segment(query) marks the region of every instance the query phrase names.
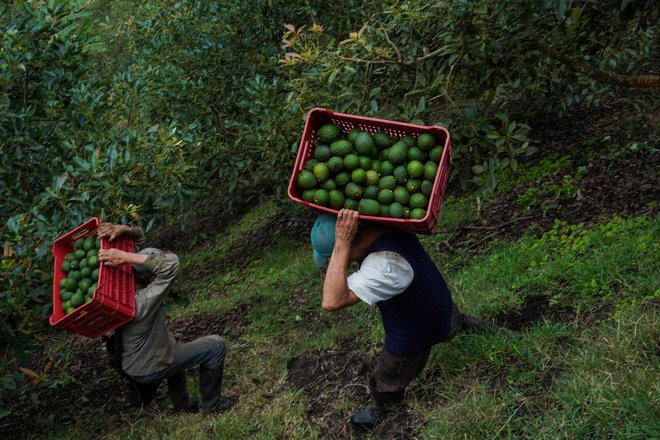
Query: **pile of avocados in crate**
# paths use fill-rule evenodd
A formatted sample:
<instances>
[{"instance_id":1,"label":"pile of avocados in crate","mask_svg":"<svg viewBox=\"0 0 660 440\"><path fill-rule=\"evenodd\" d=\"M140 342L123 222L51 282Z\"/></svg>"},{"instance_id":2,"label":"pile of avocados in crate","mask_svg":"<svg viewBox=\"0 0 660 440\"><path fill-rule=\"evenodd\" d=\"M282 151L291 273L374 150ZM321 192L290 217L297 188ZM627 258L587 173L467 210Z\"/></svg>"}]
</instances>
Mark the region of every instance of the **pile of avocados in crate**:
<instances>
[{"instance_id":1,"label":"pile of avocados in crate","mask_svg":"<svg viewBox=\"0 0 660 440\"><path fill-rule=\"evenodd\" d=\"M88 238L76 240L73 247L73 252L67 253L61 265L61 269L67 275L59 281L60 289L59 295L62 301L62 309L67 314L72 312L81 305L91 300L96 289L99 276L99 264L98 252L100 249L100 239L93 237L86 237Z\"/></svg>"},{"instance_id":2,"label":"pile of avocados in crate","mask_svg":"<svg viewBox=\"0 0 660 440\"><path fill-rule=\"evenodd\" d=\"M308 202L338 210L344 208L356 210L362 215L406 219L423 219L426 215L432 190L443 151L442 145L436 145L436 139L431 134L423 133L416 138L410 135L397 138L383 131L372 133L353 127L344 138L340 125L326 124L319 128L311 158L305 164L296 181L297 186L301 189L301 198Z\"/></svg>"}]
</instances>

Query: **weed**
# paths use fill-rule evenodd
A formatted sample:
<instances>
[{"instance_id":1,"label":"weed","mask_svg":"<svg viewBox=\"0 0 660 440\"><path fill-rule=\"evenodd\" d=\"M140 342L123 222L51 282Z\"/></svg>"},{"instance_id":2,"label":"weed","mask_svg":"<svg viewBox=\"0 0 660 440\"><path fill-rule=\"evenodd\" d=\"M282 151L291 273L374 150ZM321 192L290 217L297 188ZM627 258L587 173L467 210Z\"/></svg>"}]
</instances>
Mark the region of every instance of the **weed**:
<instances>
[{"instance_id":1,"label":"weed","mask_svg":"<svg viewBox=\"0 0 660 440\"><path fill-rule=\"evenodd\" d=\"M498 177L498 185L496 193L501 194L510 188L524 182L531 182L538 181L568 168L572 166L572 160L569 155L559 156L555 154L540 160L539 162L524 166L520 166L517 170L504 169Z\"/></svg>"}]
</instances>

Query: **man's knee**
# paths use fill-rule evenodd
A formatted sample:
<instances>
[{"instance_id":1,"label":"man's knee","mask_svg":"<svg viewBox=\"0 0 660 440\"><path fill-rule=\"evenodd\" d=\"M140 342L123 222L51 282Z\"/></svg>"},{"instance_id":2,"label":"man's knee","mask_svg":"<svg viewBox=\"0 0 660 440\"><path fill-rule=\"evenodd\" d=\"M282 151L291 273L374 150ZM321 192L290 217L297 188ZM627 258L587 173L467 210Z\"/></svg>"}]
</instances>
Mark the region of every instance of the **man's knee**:
<instances>
[{"instance_id":1,"label":"man's knee","mask_svg":"<svg viewBox=\"0 0 660 440\"><path fill-rule=\"evenodd\" d=\"M407 384L401 382L400 371L404 358L399 358L388 353L387 351L383 350L376 359L371 371L369 379L369 385L374 389L380 392L394 392L399 391L405 388Z\"/></svg>"},{"instance_id":2,"label":"man's knee","mask_svg":"<svg viewBox=\"0 0 660 440\"><path fill-rule=\"evenodd\" d=\"M211 358L209 363L211 367L216 368L220 367L224 361L225 356L226 352L226 344L225 339L218 335L210 335L204 337L208 342L211 353Z\"/></svg>"},{"instance_id":3,"label":"man's knee","mask_svg":"<svg viewBox=\"0 0 660 440\"><path fill-rule=\"evenodd\" d=\"M226 347L226 344L225 339L218 335L209 335L204 337L211 341L212 341L215 345L222 348Z\"/></svg>"},{"instance_id":4,"label":"man's knee","mask_svg":"<svg viewBox=\"0 0 660 440\"><path fill-rule=\"evenodd\" d=\"M403 392L410 382L421 373L425 366L429 357L430 352L430 348L418 353L404 357L395 356L383 350L378 357L371 371L369 382L370 386L379 392L390 393L394 393Z\"/></svg>"}]
</instances>

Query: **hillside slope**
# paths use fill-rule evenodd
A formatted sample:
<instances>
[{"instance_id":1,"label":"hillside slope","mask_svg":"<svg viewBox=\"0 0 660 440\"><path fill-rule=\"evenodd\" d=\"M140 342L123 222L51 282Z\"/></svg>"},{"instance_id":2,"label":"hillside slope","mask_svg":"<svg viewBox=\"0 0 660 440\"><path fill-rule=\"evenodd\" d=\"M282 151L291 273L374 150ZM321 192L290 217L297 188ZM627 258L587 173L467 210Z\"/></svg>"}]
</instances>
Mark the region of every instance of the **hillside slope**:
<instances>
[{"instance_id":1,"label":"hillside slope","mask_svg":"<svg viewBox=\"0 0 660 440\"><path fill-rule=\"evenodd\" d=\"M315 215L287 200L273 200L251 211L192 252L160 242L180 254L183 266L169 306L171 330L183 342L208 333L219 333L228 340L225 393L239 399L232 411L218 416L169 414L164 386L152 407L140 410L128 407L125 386L105 361L102 342L52 330L48 346L20 365L41 373L51 387L35 388L35 396L9 396L13 414L0 426L3 438L278 438L650 438L660 432L660 392L658 381L660 226L658 219L658 114L624 116L631 109L614 104L599 111L537 121L535 141L545 148L515 173L502 175L498 192L489 198L452 189L443 209L437 234L421 239L444 274L460 307L521 331L521 338L513 341L499 335L464 334L434 349L426 370L409 388L406 401L375 433L361 435L350 430L349 415L367 402L366 376L370 361L380 348L383 331L377 311L362 304L333 314L320 310L321 278L312 265L308 234ZM196 371L190 371L190 390L196 390Z\"/></svg>"}]
</instances>

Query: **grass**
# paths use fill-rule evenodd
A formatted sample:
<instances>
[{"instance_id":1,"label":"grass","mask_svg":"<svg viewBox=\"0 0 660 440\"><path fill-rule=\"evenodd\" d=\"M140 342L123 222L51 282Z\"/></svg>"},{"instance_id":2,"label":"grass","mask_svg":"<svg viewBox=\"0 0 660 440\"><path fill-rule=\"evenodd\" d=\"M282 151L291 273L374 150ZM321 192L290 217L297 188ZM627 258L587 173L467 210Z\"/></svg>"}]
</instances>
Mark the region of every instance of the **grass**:
<instances>
[{"instance_id":1,"label":"grass","mask_svg":"<svg viewBox=\"0 0 660 440\"><path fill-rule=\"evenodd\" d=\"M593 229L587 229L580 225L567 225L559 222L539 239L531 237L525 237L514 245L501 243L477 264L461 270L449 279L450 286L457 297L456 302L470 312L490 315L519 305L524 297L537 293L549 294L552 305L566 305L588 309L603 301L611 301L617 303L634 302L647 298L658 299L658 282L660 222L640 217L631 219L616 218Z\"/></svg>"},{"instance_id":2,"label":"grass","mask_svg":"<svg viewBox=\"0 0 660 440\"><path fill-rule=\"evenodd\" d=\"M474 336L454 342L435 352L426 374L441 368L442 398L446 404L427 407L428 420L420 438L653 438L660 427L658 416L658 360L653 341L657 339L657 308L649 306L624 311L622 320L605 322L592 329L576 333L573 327L545 322L530 329L521 340L505 343ZM420 387L428 387L433 383L422 378ZM447 366L446 359L462 359Z\"/></svg>"}]
</instances>

